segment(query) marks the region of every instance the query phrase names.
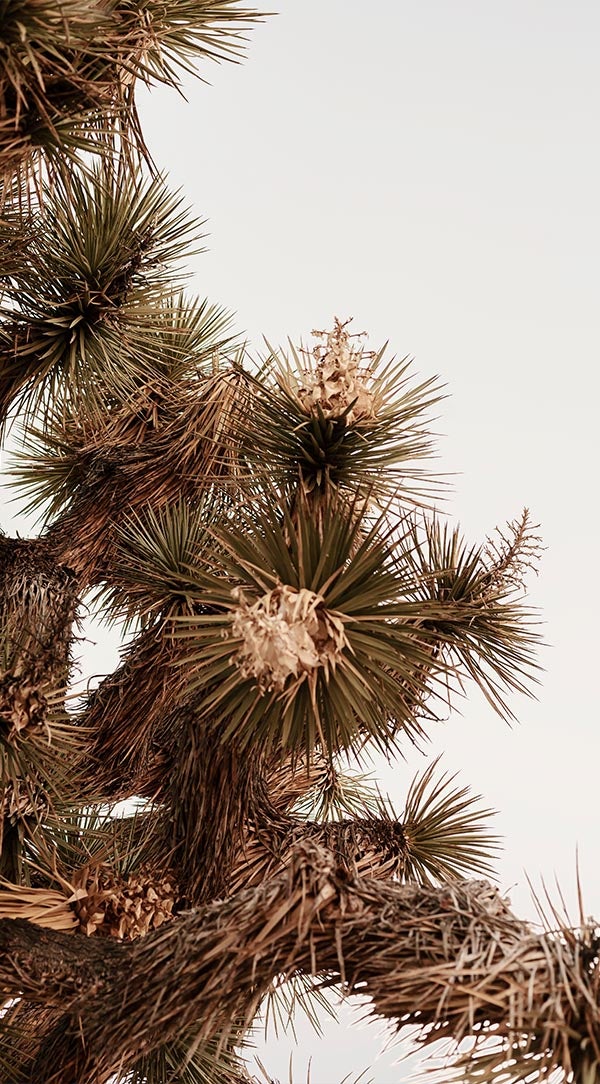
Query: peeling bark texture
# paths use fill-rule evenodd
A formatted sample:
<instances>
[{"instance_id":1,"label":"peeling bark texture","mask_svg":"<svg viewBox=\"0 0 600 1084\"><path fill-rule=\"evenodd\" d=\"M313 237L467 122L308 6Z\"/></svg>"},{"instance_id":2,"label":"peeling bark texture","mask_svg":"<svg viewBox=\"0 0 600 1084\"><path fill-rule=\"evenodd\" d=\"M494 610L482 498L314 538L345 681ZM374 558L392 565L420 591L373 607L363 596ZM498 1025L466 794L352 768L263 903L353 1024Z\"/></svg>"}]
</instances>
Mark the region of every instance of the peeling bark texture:
<instances>
[{"instance_id":1,"label":"peeling bark texture","mask_svg":"<svg viewBox=\"0 0 600 1084\"><path fill-rule=\"evenodd\" d=\"M231 892L231 875L243 849L248 815L255 805L255 792L260 775L260 759L241 756L234 745L221 743L218 728L207 731L198 725L194 711L191 707L182 713L177 733L178 750L172 752L172 768L169 788L165 796L165 804L169 812L165 848L173 857L173 865L177 871L181 893L194 908Z\"/></svg>"},{"instance_id":2,"label":"peeling bark texture","mask_svg":"<svg viewBox=\"0 0 600 1084\"><path fill-rule=\"evenodd\" d=\"M175 664L176 652L171 638L162 630L154 627L141 633L127 652L121 665L100 684L90 697L81 718L81 725L91 730L90 764L96 780L103 793L114 799L127 798L134 794L161 799L166 788L165 773L165 746L157 738L157 733L168 716L170 723L178 713L172 711L172 702L177 693L179 670Z\"/></svg>"},{"instance_id":3,"label":"peeling bark texture","mask_svg":"<svg viewBox=\"0 0 600 1084\"><path fill-rule=\"evenodd\" d=\"M76 614L78 583L74 575L67 566L57 561L51 545L44 539L15 539L0 537L0 631L4 657L0 665L9 672L15 681L35 684L42 681L57 686L66 684L68 675L73 622Z\"/></svg>"},{"instance_id":4,"label":"peeling bark texture","mask_svg":"<svg viewBox=\"0 0 600 1084\"><path fill-rule=\"evenodd\" d=\"M484 1024L499 1038L526 1048L567 1071L575 1070L586 1043L598 1049L600 1034L598 931L539 933L514 916L496 890L481 880L436 888L382 883L374 879L349 878L330 852L316 846L299 846L287 870L228 900L210 904L130 946L91 940L86 942L10 919L0 923L0 983L7 994L46 1005L59 1005L71 1015L70 1043L61 1066L55 1059L37 1079L42 1084L104 1084L112 1070L131 1064L140 1051L151 1052L188 1025L200 1025L199 1038L227 1033L232 1020L250 1022L272 978L302 973L323 977L372 998L374 1012L403 1026L418 1025L425 1041L450 1035L457 1044ZM74 1038L85 1047L73 1050Z\"/></svg>"}]
</instances>

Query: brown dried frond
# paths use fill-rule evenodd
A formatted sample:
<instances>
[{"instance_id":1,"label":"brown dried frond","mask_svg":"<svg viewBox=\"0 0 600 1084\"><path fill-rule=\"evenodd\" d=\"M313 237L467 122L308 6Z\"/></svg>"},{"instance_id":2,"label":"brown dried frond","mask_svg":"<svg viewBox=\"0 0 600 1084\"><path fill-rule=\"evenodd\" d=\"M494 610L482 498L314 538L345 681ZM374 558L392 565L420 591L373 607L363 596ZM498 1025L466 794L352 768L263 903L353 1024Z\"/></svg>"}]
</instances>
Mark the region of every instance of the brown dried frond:
<instances>
[{"instance_id":1,"label":"brown dried frond","mask_svg":"<svg viewBox=\"0 0 600 1084\"><path fill-rule=\"evenodd\" d=\"M42 927L74 933L78 927L78 919L64 892L48 888L33 888L4 883L0 890L0 919L8 918L13 919L22 918Z\"/></svg>"},{"instance_id":2,"label":"brown dried frond","mask_svg":"<svg viewBox=\"0 0 600 1084\"><path fill-rule=\"evenodd\" d=\"M64 443L74 457L73 476L80 479L66 509L52 525L47 535L57 554L90 585L110 576L111 563L116 559L116 529L126 516L150 506L156 509L185 498L196 498L216 484L228 486L237 484L244 471L239 455L239 428L249 409L249 383L238 369L228 369L201 380L178 381L141 389L138 395L99 424L74 420L65 428Z\"/></svg>"},{"instance_id":3,"label":"brown dried frond","mask_svg":"<svg viewBox=\"0 0 600 1084\"><path fill-rule=\"evenodd\" d=\"M329 776L330 764L326 757L317 751L309 763L304 757L288 758L267 767L264 782L266 794L269 802L275 812L281 814L288 812L295 803L314 787L318 786Z\"/></svg>"},{"instance_id":4,"label":"brown dried frond","mask_svg":"<svg viewBox=\"0 0 600 1084\"><path fill-rule=\"evenodd\" d=\"M50 808L49 796L37 785L33 781L24 779L8 780L0 790L0 817L4 818L12 825L16 825L21 819L35 817L39 822ZM0 841L2 836L2 832L0 827Z\"/></svg>"},{"instance_id":5,"label":"brown dried frond","mask_svg":"<svg viewBox=\"0 0 600 1084\"><path fill-rule=\"evenodd\" d=\"M0 673L0 729L4 730L9 741L27 732L43 730L49 737L50 734L47 718L48 702L43 689L27 681L16 679L12 673Z\"/></svg>"},{"instance_id":6,"label":"brown dried frond","mask_svg":"<svg viewBox=\"0 0 600 1084\"><path fill-rule=\"evenodd\" d=\"M3 1028L9 1027L5 1040L12 1045L11 1055L14 1062L10 1067L6 1065L6 1047L2 1047L3 1065L7 1073L6 1084L23 1084L30 1078L33 1061L45 1037L60 1020L60 1010L41 1005L37 1005L18 999L10 1005L5 1005L3 1011ZM12 1068L12 1074L8 1075Z\"/></svg>"},{"instance_id":7,"label":"brown dried frond","mask_svg":"<svg viewBox=\"0 0 600 1084\"><path fill-rule=\"evenodd\" d=\"M180 467L179 474L184 478L200 472L213 478L237 472L238 468L235 452L237 445L235 438L236 423L247 411L250 385L242 371L236 368L224 368L209 376L174 381L157 379L143 387L116 411L106 417L100 426L92 420L82 427L80 418L72 422L79 434L77 441L82 455L115 451L118 456L128 451L134 452L132 470L143 460L147 466L154 459L159 470L166 454L172 470L177 462Z\"/></svg>"},{"instance_id":8,"label":"brown dried frond","mask_svg":"<svg viewBox=\"0 0 600 1084\"><path fill-rule=\"evenodd\" d=\"M488 570L489 589L505 589L523 591L525 575L531 571L537 572L539 561L543 548L541 536L535 532L539 529L539 525L531 523L529 510L525 508L520 518L507 523L505 529L496 528L495 536L488 537L482 552L482 557Z\"/></svg>"},{"instance_id":9,"label":"brown dried frond","mask_svg":"<svg viewBox=\"0 0 600 1084\"><path fill-rule=\"evenodd\" d=\"M250 827L238 862L232 876L231 891L235 892L260 883L292 862L299 845L318 845L328 849L342 868L351 876L375 876L384 881L402 879L409 851L408 844L402 824L389 818L372 818L320 823L287 818L263 828Z\"/></svg>"},{"instance_id":10,"label":"brown dried frond","mask_svg":"<svg viewBox=\"0 0 600 1084\"><path fill-rule=\"evenodd\" d=\"M173 908L177 898L177 889L172 874L142 866L127 877L117 875L106 864L85 866L74 873L69 882L63 879L62 889L36 888L5 883L0 889L0 918L24 919L46 928L73 933L79 930L89 936L97 932L118 940L133 940L150 932L172 918Z\"/></svg>"}]
</instances>

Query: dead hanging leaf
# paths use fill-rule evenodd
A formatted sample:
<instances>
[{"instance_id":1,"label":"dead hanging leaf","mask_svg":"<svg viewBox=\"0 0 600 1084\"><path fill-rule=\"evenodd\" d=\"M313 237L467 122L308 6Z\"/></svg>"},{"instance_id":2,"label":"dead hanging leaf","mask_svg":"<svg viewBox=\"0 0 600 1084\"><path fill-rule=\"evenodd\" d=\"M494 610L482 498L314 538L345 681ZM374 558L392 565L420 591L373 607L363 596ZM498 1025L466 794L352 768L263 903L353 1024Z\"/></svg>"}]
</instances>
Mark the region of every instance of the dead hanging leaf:
<instances>
[{"instance_id":1,"label":"dead hanging leaf","mask_svg":"<svg viewBox=\"0 0 600 1084\"><path fill-rule=\"evenodd\" d=\"M40 787L34 784L31 780L19 779L9 781L0 791L0 814L8 819L13 826L26 817L35 817L41 820L48 811L50 806L48 797Z\"/></svg>"},{"instance_id":2,"label":"dead hanging leaf","mask_svg":"<svg viewBox=\"0 0 600 1084\"><path fill-rule=\"evenodd\" d=\"M368 386L370 368L363 363L373 357L373 353L352 345L351 339L363 337L349 335L344 325L336 317L334 329L329 332L312 332L316 337L324 341L316 345L312 352L316 364L314 368L305 371L298 389L298 395L305 410L312 415L319 408L325 417L339 417L344 414L348 425L371 421L375 416L374 395Z\"/></svg>"},{"instance_id":3,"label":"dead hanging leaf","mask_svg":"<svg viewBox=\"0 0 600 1084\"><path fill-rule=\"evenodd\" d=\"M0 718L8 728L8 738L11 739L21 734L42 727L49 738L49 730L46 717L47 713L47 701L40 688L26 681L20 680L7 672L0 679Z\"/></svg>"},{"instance_id":4,"label":"dead hanging leaf","mask_svg":"<svg viewBox=\"0 0 600 1084\"><path fill-rule=\"evenodd\" d=\"M39 926L65 932L76 932L78 920L65 895L59 891L47 888L33 888L15 885L5 882L0 892L0 918L25 919Z\"/></svg>"},{"instance_id":5,"label":"dead hanging leaf","mask_svg":"<svg viewBox=\"0 0 600 1084\"><path fill-rule=\"evenodd\" d=\"M230 635L243 642L234 660L244 678L253 678L264 691L282 690L290 677L297 679L314 672L320 667L335 667L348 643L341 617L327 610L321 596L305 588L298 590L289 585L281 585L264 595L250 606L246 604L240 592L235 593L240 603L234 614Z\"/></svg>"}]
</instances>

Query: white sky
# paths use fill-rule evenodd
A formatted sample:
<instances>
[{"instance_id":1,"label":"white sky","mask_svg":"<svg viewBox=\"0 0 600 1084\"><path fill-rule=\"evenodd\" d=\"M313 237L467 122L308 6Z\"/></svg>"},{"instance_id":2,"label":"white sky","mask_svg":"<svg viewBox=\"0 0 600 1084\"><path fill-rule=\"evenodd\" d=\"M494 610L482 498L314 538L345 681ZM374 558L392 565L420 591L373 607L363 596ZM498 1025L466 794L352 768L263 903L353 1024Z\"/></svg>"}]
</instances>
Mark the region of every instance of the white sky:
<instances>
[{"instance_id":1,"label":"white sky","mask_svg":"<svg viewBox=\"0 0 600 1084\"><path fill-rule=\"evenodd\" d=\"M506 838L499 878L520 915L533 916L523 869L539 884L540 873L551 886L556 872L569 901L573 901L577 843L587 911L600 915L600 876L597 863L599 756L597 693L599 578L593 570L597 533L598 255L600 248L598 123L600 7L595 0L370 0L278 0L279 16L254 30L245 64L205 70L213 86L188 82L187 101L156 89L143 104L143 125L155 158L210 226L209 252L194 260L194 290L234 309L252 344L293 340L350 315L357 331L368 330L374 348L389 338L391 353L414 355L419 375L441 374L450 397L441 409L439 470L456 474L448 509L475 542L529 505L548 546L531 596L542 611L545 673L537 702L512 700L520 725L511 730L475 695L432 738L431 751L498 809L497 828ZM327 1029L325 1045L306 1032L294 1054L295 1083L304 1084L307 1057L314 1054L311 1084L339 1084L344 1074L368 1067L380 1048L377 1029L350 1028ZM425 762L406 747L407 758L379 774L400 808L411 776ZM409 1075L390 1052L372 1065L373 1084L401 1084ZM262 1056L271 1073L287 1083L288 1044L270 1044Z\"/></svg>"}]
</instances>

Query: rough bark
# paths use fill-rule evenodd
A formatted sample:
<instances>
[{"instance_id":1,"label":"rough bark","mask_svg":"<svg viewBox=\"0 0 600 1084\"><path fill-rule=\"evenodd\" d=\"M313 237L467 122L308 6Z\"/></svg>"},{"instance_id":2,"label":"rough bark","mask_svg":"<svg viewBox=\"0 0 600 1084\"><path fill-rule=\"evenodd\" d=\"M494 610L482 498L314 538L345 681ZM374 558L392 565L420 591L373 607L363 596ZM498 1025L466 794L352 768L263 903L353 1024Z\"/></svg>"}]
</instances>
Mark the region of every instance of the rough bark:
<instances>
[{"instance_id":1,"label":"rough bark","mask_svg":"<svg viewBox=\"0 0 600 1084\"><path fill-rule=\"evenodd\" d=\"M16 539L0 536L0 875L12 881L19 881L24 830L46 813L52 801L57 764L65 749L56 738L55 722L64 707L64 692L69 678L73 632L78 603L78 582L73 572L57 560L50 544L44 539ZM77 778L73 763L72 790L81 789L81 780ZM70 751L75 761L75 746Z\"/></svg>"},{"instance_id":2,"label":"rough bark","mask_svg":"<svg viewBox=\"0 0 600 1084\"><path fill-rule=\"evenodd\" d=\"M256 790L261 778L261 760L241 755L232 743L226 744L221 741L218 728L208 728L196 719L194 711L192 706L181 714L175 738L180 748L173 750L169 786L164 798L168 814L163 820L167 828L165 850L173 855L172 864L177 873L181 894L194 907L222 897L231 890L231 875L243 847L249 818L256 803Z\"/></svg>"},{"instance_id":3,"label":"rough bark","mask_svg":"<svg viewBox=\"0 0 600 1084\"><path fill-rule=\"evenodd\" d=\"M0 536L0 624L3 652L3 667L8 663L10 674L15 682L34 684L44 683L58 686L66 684L68 676L73 624L77 605L78 580L68 566L58 561L51 545L44 539L14 539Z\"/></svg>"},{"instance_id":4,"label":"rough bark","mask_svg":"<svg viewBox=\"0 0 600 1084\"><path fill-rule=\"evenodd\" d=\"M266 817L259 814L254 823L248 826L237 862L232 871L229 887L231 891L259 883L293 861L298 846L318 845L330 851L340 866L347 870L350 875L370 875L386 880L403 877L410 852L409 845L403 826L399 821L375 817L334 822L305 821L292 816Z\"/></svg>"}]
</instances>

